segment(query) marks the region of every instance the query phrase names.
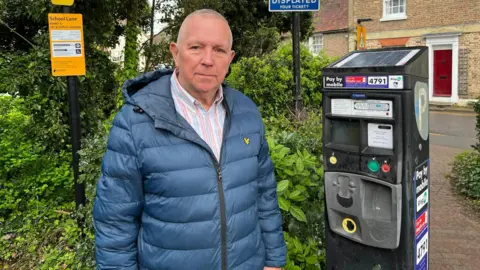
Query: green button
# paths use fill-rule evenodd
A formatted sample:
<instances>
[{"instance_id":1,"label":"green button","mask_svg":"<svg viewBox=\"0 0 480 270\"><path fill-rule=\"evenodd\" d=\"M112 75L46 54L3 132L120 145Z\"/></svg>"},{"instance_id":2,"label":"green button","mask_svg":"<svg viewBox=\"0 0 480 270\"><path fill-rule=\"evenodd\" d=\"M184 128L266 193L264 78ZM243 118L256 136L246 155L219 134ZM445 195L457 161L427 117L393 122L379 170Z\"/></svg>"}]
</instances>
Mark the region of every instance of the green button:
<instances>
[{"instance_id":1,"label":"green button","mask_svg":"<svg viewBox=\"0 0 480 270\"><path fill-rule=\"evenodd\" d=\"M378 172L380 168L379 163L375 160L370 160L367 165L368 169L373 172Z\"/></svg>"}]
</instances>

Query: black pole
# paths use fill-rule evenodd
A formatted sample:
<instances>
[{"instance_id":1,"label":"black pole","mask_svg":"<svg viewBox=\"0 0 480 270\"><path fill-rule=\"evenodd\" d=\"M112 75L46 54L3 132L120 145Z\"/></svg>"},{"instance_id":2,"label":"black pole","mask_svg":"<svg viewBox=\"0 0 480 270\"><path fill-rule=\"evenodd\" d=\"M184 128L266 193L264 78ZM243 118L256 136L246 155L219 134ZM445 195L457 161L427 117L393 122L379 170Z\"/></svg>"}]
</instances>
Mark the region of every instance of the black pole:
<instances>
[{"instance_id":1,"label":"black pole","mask_svg":"<svg viewBox=\"0 0 480 270\"><path fill-rule=\"evenodd\" d=\"M293 12L293 56L294 78L295 87L294 98L294 108L295 114L298 118L301 108L302 104L301 105L302 100L301 96L300 63L300 14L297 12Z\"/></svg>"},{"instance_id":2,"label":"black pole","mask_svg":"<svg viewBox=\"0 0 480 270\"><path fill-rule=\"evenodd\" d=\"M75 200L77 209L81 205L85 205L86 198L85 197L85 188L84 184L78 183L79 177L79 157L78 152L81 146L80 142L81 136L80 113L78 98L77 87L77 76L67 76L68 97L69 103L70 126L70 130L72 147L72 164L74 176L74 180ZM70 6L63 6L63 13L70 13Z\"/></svg>"}]
</instances>

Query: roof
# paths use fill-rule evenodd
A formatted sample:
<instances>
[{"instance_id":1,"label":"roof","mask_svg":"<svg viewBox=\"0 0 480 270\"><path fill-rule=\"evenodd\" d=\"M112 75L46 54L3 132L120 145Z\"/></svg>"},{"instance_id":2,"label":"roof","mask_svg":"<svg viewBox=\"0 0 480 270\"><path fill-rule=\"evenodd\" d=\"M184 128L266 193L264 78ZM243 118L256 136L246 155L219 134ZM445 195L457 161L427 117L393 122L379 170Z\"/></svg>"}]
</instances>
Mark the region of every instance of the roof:
<instances>
[{"instance_id":1,"label":"roof","mask_svg":"<svg viewBox=\"0 0 480 270\"><path fill-rule=\"evenodd\" d=\"M348 0L322 0L320 10L314 14L313 22L315 27L314 32L327 32L340 30L344 30L348 29Z\"/></svg>"}]
</instances>

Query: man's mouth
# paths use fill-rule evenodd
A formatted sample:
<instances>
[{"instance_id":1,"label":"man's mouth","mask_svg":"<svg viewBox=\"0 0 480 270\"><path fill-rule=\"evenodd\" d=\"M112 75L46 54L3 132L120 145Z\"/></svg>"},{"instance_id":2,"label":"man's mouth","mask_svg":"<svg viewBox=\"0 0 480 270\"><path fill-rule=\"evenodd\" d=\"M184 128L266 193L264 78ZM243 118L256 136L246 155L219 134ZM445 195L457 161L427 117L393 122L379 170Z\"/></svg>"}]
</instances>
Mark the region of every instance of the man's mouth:
<instances>
[{"instance_id":1,"label":"man's mouth","mask_svg":"<svg viewBox=\"0 0 480 270\"><path fill-rule=\"evenodd\" d=\"M196 74L198 75L206 77L215 77L215 75L203 74Z\"/></svg>"}]
</instances>

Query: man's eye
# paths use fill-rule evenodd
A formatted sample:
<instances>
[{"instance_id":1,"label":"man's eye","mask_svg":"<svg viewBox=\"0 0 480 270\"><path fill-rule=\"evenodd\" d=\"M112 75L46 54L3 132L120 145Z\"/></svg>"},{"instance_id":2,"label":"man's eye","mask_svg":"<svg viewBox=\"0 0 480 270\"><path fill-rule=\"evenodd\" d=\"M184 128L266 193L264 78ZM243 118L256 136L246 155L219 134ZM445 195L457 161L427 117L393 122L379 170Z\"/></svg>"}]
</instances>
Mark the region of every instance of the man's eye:
<instances>
[{"instance_id":1,"label":"man's eye","mask_svg":"<svg viewBox=\"0 0 480 270\"><path fill-rule=\"evenodd\" d=\"M191 46L191 49L195 50L200 49L200 46Z\"/></svg>"},{"instance_id":2,"label":"man's eye","mask_svg":"<svg viewBox=\"0 0 480 270\"><path fill-rule=\"evenodd\" d=\"M220 49L215 50L218 52L224 53L225 51L225 50L218 48Z\"/></svg>"}]
</instances>

